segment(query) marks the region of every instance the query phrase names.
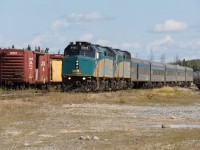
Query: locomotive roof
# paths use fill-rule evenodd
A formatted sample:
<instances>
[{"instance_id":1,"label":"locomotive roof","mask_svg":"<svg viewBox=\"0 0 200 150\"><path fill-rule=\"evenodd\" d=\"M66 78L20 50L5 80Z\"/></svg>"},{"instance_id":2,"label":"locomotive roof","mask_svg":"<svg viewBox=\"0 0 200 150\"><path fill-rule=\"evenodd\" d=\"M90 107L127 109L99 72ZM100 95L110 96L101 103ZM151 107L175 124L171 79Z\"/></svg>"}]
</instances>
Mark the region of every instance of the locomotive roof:
<instances>
[{"instance_id":1,"label":"locomotive roof","mask_svg":"<svg viewBox=\"0 0 200 150\"><path fill-rule=\"evenodd\" d=\"M114 51L116 55L125 56L127 60L128 59L131 59L131 55L130 52L121 50L119 49L113 49L113 51Z\"/></svg>"},{"instance_id":2,"label":"locomotive roof","mask_svg":"<svg viewBox=\"0 0 200 150\"><path fill-rule=\"evenodd\" d=\"M70 42L71 45L75 44L78 45L87 45L88 46L92 44L90 42L80 41L76 41L76 43Z\"/></svg>"},{"instance_id":3,"label":"locomotive roof","mask_svg":"<svg viewBox=\"0 0 200 150\"><path fill-rule=\"evenodd\" d=\"M113 48L101 46L100 45L96 45L92 44L92 46L96 51L103 52L107 53L108 56L115 56L115 54L112 49Z\"/></svg>"}]
</instances>

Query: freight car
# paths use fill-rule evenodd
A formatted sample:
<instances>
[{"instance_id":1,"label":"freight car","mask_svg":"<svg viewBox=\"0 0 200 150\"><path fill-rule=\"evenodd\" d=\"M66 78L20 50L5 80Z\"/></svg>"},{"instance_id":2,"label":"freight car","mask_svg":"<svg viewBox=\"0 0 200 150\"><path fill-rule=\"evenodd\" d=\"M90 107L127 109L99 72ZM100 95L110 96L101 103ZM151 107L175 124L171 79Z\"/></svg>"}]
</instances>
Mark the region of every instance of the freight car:
<instances>
[{"instance_id":1,"label":"freight car","mask_svg":"<svg viewBox=\"0 0 200 150\"><path fill-rule=\"evenodd\" d=\"M63 54L50 54L50 87L57 91L60 89L61 89L62 83L62 62Z\"/></svg>"},{"instance_id":2,"label":"freight car","mask_svg":"<svg viewBox=\"0 0 200 150\"><path fill-rule=\"evenodd\" d=\"M48 88L48 86L50 82L54 83L55 82L57 83L62 81L61 78L61 67L62 55L51 55L47 53L43 52L35 51L20 49L1 49L0 52L0 85L2 86L6 86L10 88L16 88L23 89L23 88L32 86L42 88ZM58 67L59 72L55 71ZM60 72L60 76L58 75Z\"/></svg>"},{"instance_id":3,"label":"freight car","mask_svg":"<svg viewBox=\"0 0 200 150\"><path fill-rule=\"evenodd\" d=\"M50 54L50 83L55 85L56 84L61 83L62 81L62 62L63 54Z\"/></svg>"},{"instance_id":4,"label":"freight car","mask_svg":"<svg viewBox=\"0 0 200 150\"><path fill-rule=\"evenodd\" d=\"M195 83L198 88L199 90L200 88L200 72L198 70L196 73L195 71L193 75L194 79L194 85Z\"/></svg>"},{"instance_id":5,"label":"freight car","mask_svg":"<svg viewBox=\"0 0 200 150\"><path fill-rule=\"evenodd\" d=\"M184 67L166 64L155 62L148 61L131 58L131 54L127 51L122 51L118 49L114 49L93 44L86 42L78 42L74 43L70 43L65 49L62 67L63 91L74 89L78 89L87 91L106 90L113 90L130 88L135 87L160 87L164 85L178 85L182 86L186 85L190 85L193 79L192 73L192 69Z\"/></svg>"}]
</instances>

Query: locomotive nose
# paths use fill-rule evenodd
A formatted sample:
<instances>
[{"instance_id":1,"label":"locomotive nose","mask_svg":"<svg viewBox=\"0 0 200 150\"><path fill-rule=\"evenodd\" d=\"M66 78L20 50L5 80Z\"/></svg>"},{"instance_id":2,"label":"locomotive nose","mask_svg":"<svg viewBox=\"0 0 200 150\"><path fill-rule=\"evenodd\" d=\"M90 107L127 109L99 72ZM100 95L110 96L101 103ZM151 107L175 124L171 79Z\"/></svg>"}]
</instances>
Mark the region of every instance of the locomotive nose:
<instances>
[{"instance_id":1,"label":"locomotive nose","mask_svg":"<svg viewBox=\"0 0 200 150\"><path fill-rule=\"evenodd\" d=\"M78 57L72 57L64 58L63 61L63 74L68 75L76 75L74 76L82 75L80 76L87 75L91 75L93 74L94 66L94 60L86 57L80 56L76 56Z\"/></svg>"}]
</instances>

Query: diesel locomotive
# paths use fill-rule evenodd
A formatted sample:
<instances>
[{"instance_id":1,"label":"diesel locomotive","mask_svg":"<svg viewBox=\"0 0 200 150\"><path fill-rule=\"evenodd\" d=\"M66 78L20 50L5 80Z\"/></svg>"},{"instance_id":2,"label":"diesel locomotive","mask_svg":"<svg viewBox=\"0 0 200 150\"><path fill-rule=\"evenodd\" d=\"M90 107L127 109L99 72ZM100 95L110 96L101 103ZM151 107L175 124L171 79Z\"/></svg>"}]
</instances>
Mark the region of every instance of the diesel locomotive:
<instances>
[{"instance_id":1,"label":"diesel locomotive","mask_svg":"<svg viewBox=\"0 0 200 150\"><path fill-rule=\"evenodd\" d=\"M131 88L136 87L140 88L159 87L165 85L170 85L189 86L193 81L193 70L190 68L179 66L154 62L132 58L130 52L103 46L92 44L88 42L72 42L64 49L64 57L62 61L62 87L63 91L74 90L94 91L111 90L117 90Z\"/></svg>"},{"instance_id":2,"label":"diesel locomotive","mask_svg":"<svg viewBox=\"0 0 200 150\"><path fill-rule=\"evenodd\" d=\"M98 45L91 44L87 42L76 42L75 44L71 43L65 48L64 53L64 57L62 63L62 70L63 90L65 91L71 89L78 88L86 91L90 91L116 89L123 89L128 87L131 83L130 74L131 54L127 51L122 51L117 49L113 49L108 47L105 47Z\"/></svg>"}]
</instances>

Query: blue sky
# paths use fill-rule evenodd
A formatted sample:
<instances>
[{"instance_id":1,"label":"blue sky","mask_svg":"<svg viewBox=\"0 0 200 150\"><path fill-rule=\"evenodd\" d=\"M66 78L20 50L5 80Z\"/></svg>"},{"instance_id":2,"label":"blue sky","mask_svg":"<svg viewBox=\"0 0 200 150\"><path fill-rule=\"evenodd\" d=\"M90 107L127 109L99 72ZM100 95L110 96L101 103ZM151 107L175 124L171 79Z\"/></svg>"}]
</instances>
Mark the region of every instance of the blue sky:
<instances>
[{"instance_id":1,"label":"blue sky","mask_svg":"<svg viewBox=\"0 0 200 150\"><path fill-rule=\"evenodd\" d=\"M49 47L51 53L57 53L58 49L62 52L65 47L72 41L88 41L94 43L130 51L132 55L142 59L150 59L150 51L153 51L154 61L160 61L160 56L164 54L166 62L173 61L176 55L181 59L189 59L200 58L200 0L194 0L129 0L72 0L31 0L0 0L0 47L7 48L14 44L18 48L25 48L29 44L34 49L35 46L39 46L43 48Z\"/></svg>"}]
</instances>

